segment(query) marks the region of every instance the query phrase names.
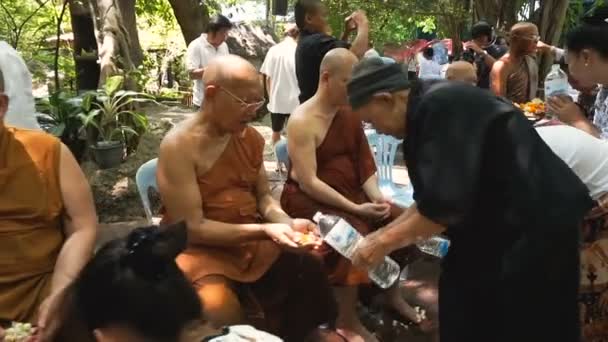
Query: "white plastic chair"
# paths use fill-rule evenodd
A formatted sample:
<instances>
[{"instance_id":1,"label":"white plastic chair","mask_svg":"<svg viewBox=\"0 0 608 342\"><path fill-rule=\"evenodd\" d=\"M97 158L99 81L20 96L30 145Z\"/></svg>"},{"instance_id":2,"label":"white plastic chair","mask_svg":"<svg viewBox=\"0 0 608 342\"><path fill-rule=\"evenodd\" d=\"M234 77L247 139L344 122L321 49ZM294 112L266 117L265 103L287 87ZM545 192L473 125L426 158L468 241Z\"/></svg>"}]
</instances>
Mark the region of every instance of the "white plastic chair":
<instances>
[{"instance_id":1,"label":"white plastic chair","mask_svg":"<svg viewBox=\"0 0 608 342\"><path fill-rule=\"evenodd\" d=\"M145 213L147 219L150 224L154 224L152 214L150 200L148 194L149 189L152 188L158 191L158 187L156 177L157 163L158 159L155 158L141 165L136 174L136 183L137 187L142 203Z\"/></svg>"},{"instance_id":2,"label":"white plastic chair","mask_svg":"<svg viewBox=\"0 0 608 342\"><path fill-rule=\"evenodd\" d=\"M393 169L396 153L399 146L403 141L388 135L384 135L376 133L368 133L366 135L371 148L373 152L378 170L378 183L380 190L386 197L391 198L396 205L403 208L411 206L414 202L413 197L413 190L411 186L401 187L397 186L393 180Z\"/></svg>"},{"instance_id":3,"label":"white plastic chair","mask_svg":"<svg viewBox=\"0 0 608 342\"><path fill-rule=\"evenodd\" d=\"M288 173L290 164L287 146L287 139L281 139L275 144L274 149L275 156L277 159L277 165L279 173L282 175L283 166Z\"/></svg>"}]
</instances>

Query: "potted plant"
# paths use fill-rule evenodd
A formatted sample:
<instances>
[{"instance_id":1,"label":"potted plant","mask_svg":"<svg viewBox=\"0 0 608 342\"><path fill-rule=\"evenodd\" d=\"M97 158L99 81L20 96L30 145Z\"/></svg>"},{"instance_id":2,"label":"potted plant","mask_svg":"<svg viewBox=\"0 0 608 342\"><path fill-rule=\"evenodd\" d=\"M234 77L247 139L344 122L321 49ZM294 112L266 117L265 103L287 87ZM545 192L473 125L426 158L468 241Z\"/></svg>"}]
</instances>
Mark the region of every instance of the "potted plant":
<instances>
[{"instance_id":1,"label":"potted plant","mask_svg":"<svg viewBox=\"0 0 608 342\"><path fill-rule=\"evenodd\" d=\"M147 129L147 117L143 114L133 110L134 104L151 101L150 96L138 92L121 89L124 83L124 76L114 76L107 79L103 88L91 93L85 94L82 105L86 114L81 114L80 117L86 127L92 127L97 136L97 141L90 146L93 152L96 163L103 169L115 167L122 162L125 152L125 143L128 137L138 135Z\"/></svg>"},{"instance_id":2,"label":"potted plant","mask_svg":"<svg viewBox=\"0 0 608 342\"><path fill-rule=\"evenodd\" d=\"M73 97L71 98L62 92L56 92L50 96L42 99L37 102L37 108L42 114L38 116L38 120L43 128L49 133L59 138L72 152L78 161L82 159L86 146L86 142L83 136L83 123L79 117L83 112L81 105L81 99Z\"/></svg>"}]
</instances>

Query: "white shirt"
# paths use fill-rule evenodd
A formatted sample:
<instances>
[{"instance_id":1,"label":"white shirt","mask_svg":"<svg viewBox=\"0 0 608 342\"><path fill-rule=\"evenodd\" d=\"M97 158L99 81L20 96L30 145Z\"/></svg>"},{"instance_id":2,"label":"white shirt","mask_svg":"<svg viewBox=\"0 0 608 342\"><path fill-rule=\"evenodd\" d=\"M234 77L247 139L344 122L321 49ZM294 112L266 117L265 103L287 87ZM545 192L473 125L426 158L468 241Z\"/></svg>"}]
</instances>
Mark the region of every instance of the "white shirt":
<instances>
[{"instance_id":1,"label":"white shirt","mask_svg":"<svg viewBox=\"0 0 608 342\"><path fill-rule=\"evenodd\" d=\"M269 112L277 114L291 114L299 104L299 90L295 68L295 53L297 44L294 39L287 37L280 43L270 48L259 71L271 79L271 88L269 91L269 102L267 107Z\"/></svg>"},{"instance_id":2,"label":"white shirt","mask_svg":"<svg viewBox=\"0 0 608 342\"><path fill-rule=\"evenodd\" d=\"M536 128L540 136L556 155L567 164L588 188L592 198L597 200L601 195L608 192L608 141L600 140L585 132L573 127L565 125L559 125L555 126L548 126Z\"/></svg>"},{"instance_id":3,"label":"white shirt","mask_svg":"<svg viewBox=\"0 0 608 342\"><path fill-rule=\"evenodd\" d=\"M442 75L442 66L433 60L429 60L423 57L419 60L419 79L438 79L442 78L441 73Z\"/></svg>"},{"instance_id":4,"label":"white shirt","mask_svg":"<svg viewBox=\"0 0 608 342\"><path fill-rule=\"evenodd\" d=\"M241 325L234 326L229 326L227 334L210 339L209 342L282 342L282 340L277 337L262 331L258 330L251 326Z\"/></svg>"},{"instance_id":5,"label":"white shirt","mask_svg":"<svg viewBox=\"0 0 608 342\"><path fill-rule=\"evenodd\" d=\"M0 68L4 77L5 93L9 98L8 112L3 122L7 125L22 128L39 130L41 129L36 119L35 103L32 91L32 80L28 69L20 54L8 44L4 41L0 41Z\"/></svg>"},{"instance_id":6,"label":"white shirt","mask_svg":"<svg viewBox=\"0 0 608 342\"><path fill-rule=\"evenodd\" d=\"M187 50L186 61L186 67L188 71L208 66L213 59L219 56L229 55L229 50L227 45L224 41L217 49L207 41L207 34L202 34L201 36L190 43ZM193 94L193 104L199 106L202 104L204 97L204 87L203 82L200 78L194 81Z\"/></svg>"},{"instance_id":7,"label":"white shirt","mask_svg":"<svg viewBox=\"0 0 608 342\"><path fill-rule=\"evenodd\" d=\"M380 55L375 49L371 48L365 52L363 57L365 58L376 57L381 57Z\"/></svg>"}]
</instances>

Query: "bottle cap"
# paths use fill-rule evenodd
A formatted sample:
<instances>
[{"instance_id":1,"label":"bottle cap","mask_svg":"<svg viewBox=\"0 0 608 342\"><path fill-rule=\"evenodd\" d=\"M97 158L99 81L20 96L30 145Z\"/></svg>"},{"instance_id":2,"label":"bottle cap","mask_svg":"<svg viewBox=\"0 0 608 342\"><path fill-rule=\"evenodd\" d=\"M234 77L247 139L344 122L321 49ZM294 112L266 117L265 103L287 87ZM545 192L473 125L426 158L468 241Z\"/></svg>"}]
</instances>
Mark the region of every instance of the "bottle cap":
<instances>
[{"instance_id":1,"label":"bottle cap","mask_svg":"<svg viewBox=\"0 0 608 342\"><path fill-rule=\"evenodd\" d=\"M318 224L319 224L320 221L324 214L320 212L316 212L314 216L313 217L313 221Z\"/></svg>"}]
</instances>

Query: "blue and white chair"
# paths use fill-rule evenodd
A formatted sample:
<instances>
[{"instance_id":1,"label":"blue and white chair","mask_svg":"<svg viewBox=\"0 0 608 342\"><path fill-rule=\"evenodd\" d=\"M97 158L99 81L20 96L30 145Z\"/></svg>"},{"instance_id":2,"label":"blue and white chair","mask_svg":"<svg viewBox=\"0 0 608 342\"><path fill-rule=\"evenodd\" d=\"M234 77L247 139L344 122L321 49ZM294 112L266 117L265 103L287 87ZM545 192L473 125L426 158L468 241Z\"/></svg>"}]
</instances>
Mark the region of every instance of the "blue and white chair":
<instances>
[{"instance_id":1,"label":"blue and white chair","mask_svg":"<svg viewBox=\"0 0 608 342\"><path fill-rule=\"evenodd\" d=\"M152 215L151 206L149 197L148 193L150 188L154 189L158 192L158 187L156 177L157 163L159 159L155 158L141 165L136 174L136 183L137 187L142 203L146 217L147 221L151 224L156 223Z\"/></svg>"},{"instance_id":2,"label":"blue and white chair","mask_svg":"<svg viewBox=\"0 0 608 342\"><path fill-rule=\"evenodd\" d=\"M374 155L378 171L378 181L380 190L386 197L391 198L396 205L403 208L411 206L414 202L413 197L413 190L411 186L401 187L397 186L393 180L393 168L398 147L403 141L390 136L371 132L366 135L369 143Z\"/></svg>"},{"instance_id":3,"label":"blue and white chair","mask_svg":"<svg viewBox=\"0 0 608 342\"><path fill-rule=\"evenodd\" d=\"M289 171L290 163L287 146L287 139L281 139L274 145L274 150L275 156L277 160L277 169L282 176L283 174L283 166L288 173Z\"/></svg>"}]
</instances>

